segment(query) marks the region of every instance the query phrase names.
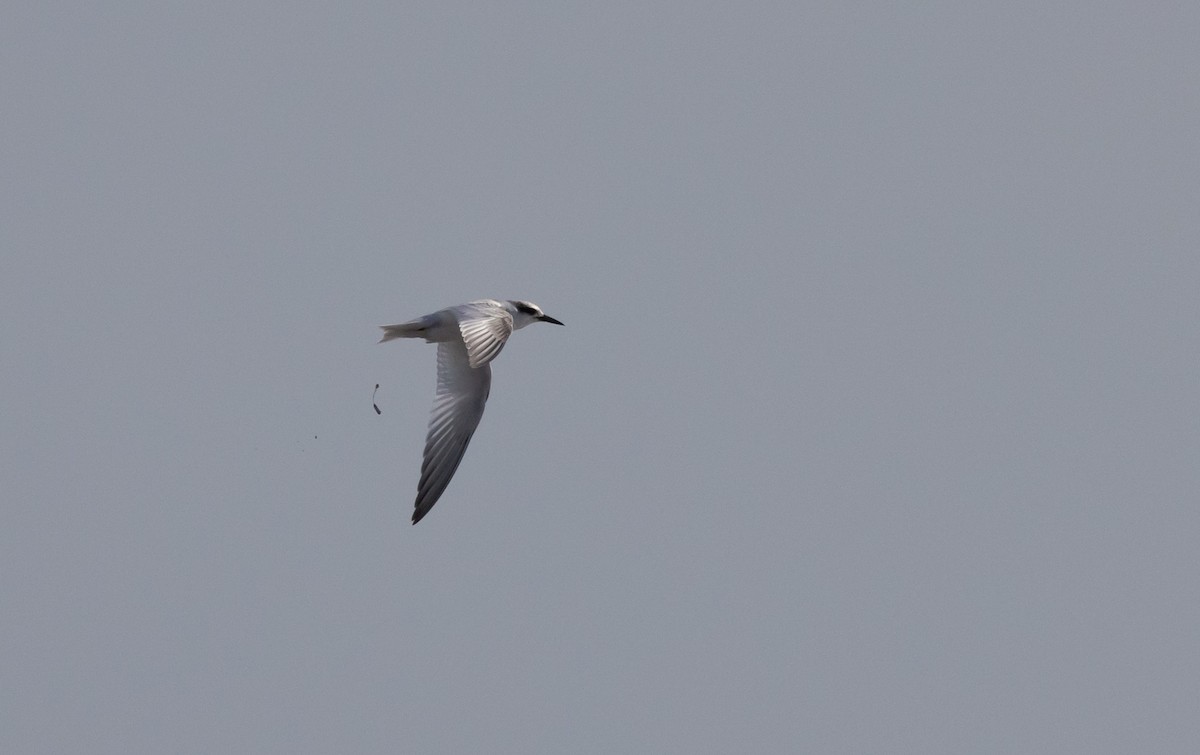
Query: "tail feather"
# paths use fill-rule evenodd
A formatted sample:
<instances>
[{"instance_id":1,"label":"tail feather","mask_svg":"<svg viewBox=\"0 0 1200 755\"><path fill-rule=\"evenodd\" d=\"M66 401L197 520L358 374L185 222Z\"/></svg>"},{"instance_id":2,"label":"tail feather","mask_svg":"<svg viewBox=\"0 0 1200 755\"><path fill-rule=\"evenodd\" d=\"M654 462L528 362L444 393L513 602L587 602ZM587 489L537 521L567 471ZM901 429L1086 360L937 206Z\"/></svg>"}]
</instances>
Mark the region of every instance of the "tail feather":
<instances>
[{"instance_id":1,"label":"tail feather","mask_svg":"<svg viewBox=\"0 0 1200 755\"><path fill-rule=\"evenodd\" d=\"M425 337L427 332L428 326L423 320L416 320L394 325L380 326L384 333L379 343L385 342L399 338L412 338Z\"/></svg>"}]
</instances>

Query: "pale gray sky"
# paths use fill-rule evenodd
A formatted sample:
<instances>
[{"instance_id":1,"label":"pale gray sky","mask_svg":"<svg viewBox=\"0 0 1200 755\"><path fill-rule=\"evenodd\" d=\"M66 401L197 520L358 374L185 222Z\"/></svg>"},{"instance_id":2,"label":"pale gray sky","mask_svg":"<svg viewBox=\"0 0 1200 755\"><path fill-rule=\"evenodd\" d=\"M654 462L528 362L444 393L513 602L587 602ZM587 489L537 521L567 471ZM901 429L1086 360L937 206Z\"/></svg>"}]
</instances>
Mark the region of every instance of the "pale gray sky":
<instances>
[{"instance_id":1,"label":"pale gray sky","mask_svg":"<svg viewBox=\"0 0 1200 755\"><path fill-rule=\"evenodd\" d=\"M0 10L0 250L0 751L16 753L642 752L993 753L1200 752L1200 303L1200 7L1192 3L523 3L16 3ZM377 327L477 297L532 298L567 326L522 330L495 363L493 398L465 461L441 502L417 528L408 524L434 382L435 348L411 341L377 346Z\"/></svg>"}]
</instances>

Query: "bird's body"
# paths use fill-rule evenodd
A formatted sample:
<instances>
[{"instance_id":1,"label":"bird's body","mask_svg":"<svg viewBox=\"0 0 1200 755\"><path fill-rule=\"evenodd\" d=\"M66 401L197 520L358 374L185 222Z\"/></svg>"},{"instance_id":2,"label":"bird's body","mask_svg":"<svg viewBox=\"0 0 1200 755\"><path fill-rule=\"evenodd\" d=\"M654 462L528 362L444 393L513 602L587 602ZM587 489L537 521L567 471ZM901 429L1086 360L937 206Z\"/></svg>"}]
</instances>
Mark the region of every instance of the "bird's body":
<instances>
[{"instance_id":1,"label":"bird's body","mask_svg":"<svg viewBox=\"0 0 1200 755\"><path fill-rule=\"evenodd\" d=\"M490 391L491 377L490 362L497 356L512 332L537 321L564 324L544 314L537 305L521 300L504 301L485 299L450 307L401 324L384 326L382 342L400 338L423 338L427 342L438 343L438 375L436 395L428 429L412 523L416 524L436 503L456 471L481 417Z\"/></svg>"}]
</instances>

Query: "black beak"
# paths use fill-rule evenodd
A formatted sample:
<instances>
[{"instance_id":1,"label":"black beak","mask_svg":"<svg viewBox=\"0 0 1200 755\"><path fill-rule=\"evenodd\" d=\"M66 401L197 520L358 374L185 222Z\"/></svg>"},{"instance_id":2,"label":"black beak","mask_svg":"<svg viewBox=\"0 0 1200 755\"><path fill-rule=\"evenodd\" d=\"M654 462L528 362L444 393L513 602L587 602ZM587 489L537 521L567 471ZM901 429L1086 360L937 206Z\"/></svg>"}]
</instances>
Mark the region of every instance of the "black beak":
<instances>
[{"instance_id":1,"label":"black beak","mask_svg":"<svg viewBox=\"0 0 1200 755\"><path fill-rule=\"evenodd\" d=\"M556 319L550 316L544 314L536 318L541 321L559 325L563 325L565 324Z\"/></svg>"}]
</instances>

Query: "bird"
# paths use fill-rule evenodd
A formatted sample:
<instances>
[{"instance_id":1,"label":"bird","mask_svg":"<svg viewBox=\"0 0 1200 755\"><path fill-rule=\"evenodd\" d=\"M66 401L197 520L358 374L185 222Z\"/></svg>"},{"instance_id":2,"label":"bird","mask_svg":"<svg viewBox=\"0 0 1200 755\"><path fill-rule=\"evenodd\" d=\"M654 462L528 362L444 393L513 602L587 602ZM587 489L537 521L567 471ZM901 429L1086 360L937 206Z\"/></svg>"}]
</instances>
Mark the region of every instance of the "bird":
<instances>
[{"instance_id":1,"label":"bird","mask_svg":"<svg viewBox=\"0 0 1200 755\"><path fill-rule=\"evenodd\" d=\"M379 343L401 338L424 338L426 343L438 343L436 393L428 427L412 521L414 526L426 515L442 495L458 467L482 416L491 386L491 362L500 352L512 332L537 322L565 325L560 321L545 314L539 306L529 301L482 299L450 307L400 324L380 326L384 333Z\"/></svg>"}]
</instances>

